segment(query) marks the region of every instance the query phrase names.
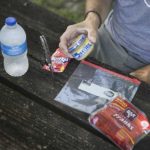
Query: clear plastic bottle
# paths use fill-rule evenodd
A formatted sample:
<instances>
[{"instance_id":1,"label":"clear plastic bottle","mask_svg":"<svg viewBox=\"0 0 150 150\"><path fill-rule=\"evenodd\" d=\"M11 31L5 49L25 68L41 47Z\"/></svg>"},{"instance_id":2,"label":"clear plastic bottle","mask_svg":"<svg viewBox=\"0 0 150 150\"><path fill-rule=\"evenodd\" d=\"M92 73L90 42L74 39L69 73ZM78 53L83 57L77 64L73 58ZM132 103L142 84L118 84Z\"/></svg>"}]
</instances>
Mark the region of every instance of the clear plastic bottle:
<instances>
[{"instance_id":1,"label":"clear plastic bottle","mask_svg":"<svg viewBox=\"0 0 150 150\"><path fill-rule=\"evenodd\" d=\"M24 75L27 71L29 67L29 65L27 55L27 49L26 34L23 28L19 25L14 17L9 17L5 19L5 24L2 28L0 34L1 48L4 59L4 68L7 73L12 76L17 77Z\"/></svg>"}]
</instances>

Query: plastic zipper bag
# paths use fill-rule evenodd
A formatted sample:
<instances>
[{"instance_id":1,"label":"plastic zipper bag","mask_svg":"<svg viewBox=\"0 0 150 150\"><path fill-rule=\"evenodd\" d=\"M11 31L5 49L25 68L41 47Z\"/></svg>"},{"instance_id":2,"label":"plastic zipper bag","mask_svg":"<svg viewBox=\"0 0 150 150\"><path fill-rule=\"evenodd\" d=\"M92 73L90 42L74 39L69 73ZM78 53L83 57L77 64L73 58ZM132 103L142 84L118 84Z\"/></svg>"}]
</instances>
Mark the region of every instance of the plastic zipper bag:
<instances>
[{"instance_id":1,"label":"plastic zipper bag","mask_svg":"<svg viewBox=\"0 0 150 150\"><path fill-rule=\"evenodd\" d=\"M99 108L103 107L106 103L110 101L114 98L119 95L121 95L131 101L135 94L140 84L140 81L136 80L136 79L125 76L109 70L99 66L91 63L87 61L81 61L77 68L71 76L68 81L56 97L55 100L74 108L87 113L90 113Z\"/></svg>"}]
</instances>

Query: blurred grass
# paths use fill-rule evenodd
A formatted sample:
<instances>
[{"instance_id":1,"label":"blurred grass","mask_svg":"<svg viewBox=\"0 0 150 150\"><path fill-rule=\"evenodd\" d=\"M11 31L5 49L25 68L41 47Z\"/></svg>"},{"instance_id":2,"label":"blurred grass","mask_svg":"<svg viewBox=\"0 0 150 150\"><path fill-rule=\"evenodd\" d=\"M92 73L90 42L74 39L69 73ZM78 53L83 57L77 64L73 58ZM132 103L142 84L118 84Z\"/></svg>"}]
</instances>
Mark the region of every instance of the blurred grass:
<instances>
[{"instance_id":1,"label":"blurred grass","mask_svg":"<svg viewBox=\"0 0 150 150\"><path fill-rule=\"evenodd\" d=\"M75 22L79 22L79 21L83 20L84 9L85 5L84 7L85 1L83 0L71 0L73 1L67 0L31 0L32 2L37 4L57 14L66 18Z\"/></svg>"}]
</instances>

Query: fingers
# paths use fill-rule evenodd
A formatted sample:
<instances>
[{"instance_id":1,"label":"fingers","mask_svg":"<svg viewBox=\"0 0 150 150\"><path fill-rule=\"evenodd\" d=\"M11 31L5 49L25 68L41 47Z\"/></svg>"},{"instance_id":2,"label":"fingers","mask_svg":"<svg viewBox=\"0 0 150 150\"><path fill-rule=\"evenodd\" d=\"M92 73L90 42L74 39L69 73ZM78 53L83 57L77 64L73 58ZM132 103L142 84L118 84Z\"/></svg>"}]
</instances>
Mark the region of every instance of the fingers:
<instances>
[{"instance_id":1,"label":"fingers","mask_svg":"<svg viewBox=\"0 0 150 150\"><path fill-rule=\"evenodd\" d=\"M150 72L147 72L147 71L143 69L138 69L140 70L137 70L133 72L130 73L130 75L134 76L136 78L149 84L150 84Z\"/></svg>"},{"instance_id":2,"label":"fingers","mask_svg":"<svg viewBox=\"0 0 150 150\"><path fill-rule=\"evenodd\" d=\"M90 42L94 43L92 44L96 43L96 39L98 30L97 30L94 28L90 26L89 26L82 28L82 30L78 29L78 35L79 33L82 34L80 33L85 34L87 35L89 40L90 40Z\"/></svg>"},{"instance_id":3,"label":"fingers","mask_svg":"<svg viewBox=\"0 0 150 150\"><path fill-rule=\"evenodd\" d=\"M69 51L67 50L68 48L68 38L69 38L66 34L65 32L60 38L59 48L65 52Z\"/></svg>"},{"instance_id":4,"label":"fingers","mask_svg":"<svg viewBox=\"0 0 150 150\"><path fill-rule=\"evenodd\" d=\"M135 77L140 80L142 80L145 75L142 71L136 71L132 72L129 74Z\"/></svg>"},{"instance_id":5,"label":"fingers","mask_svg":"<svg viewBox=\"0 0 150 150\"><path fill-rule=\"evenodd\" d=\"M66 30L60 38L59 48L64 52L67 56L72 57L70 53L69 55L68 48L71 44L75 37L82 33L84 31L80 31L80 29L77 29L79 28L75 26L77 25L70 25L72 26L68 26Z\"/></svg>"},{"instance_id":6,"label":"fingers","mask_svg":"<svg viewBox=\"0 0 150 150\"><path fill-rule=\"evenodd\" d=\"M95 43L96 41L97 30L90 25L88 25L84 22L82 22L80 23L68 26L66 30L60 38L59 48L67 55L71 57L72 57L70 53L68 52L68 48L71 44L75 37L76 37L80 34L86 34L88 35L88 39L92 42L90 43Z\"/></svg>"},{"instance_id":7,"label":"fingers","mask_svg":"<svg viewBox=\"0 0 150 150\"><path fill-rule=\"evenodd\" d=\"M88 32L88 38L90 41L91 42L94 44L96 43L97 31L96 30L92 30L90 29L86 32Z\"/></svg>"}]
</instances>

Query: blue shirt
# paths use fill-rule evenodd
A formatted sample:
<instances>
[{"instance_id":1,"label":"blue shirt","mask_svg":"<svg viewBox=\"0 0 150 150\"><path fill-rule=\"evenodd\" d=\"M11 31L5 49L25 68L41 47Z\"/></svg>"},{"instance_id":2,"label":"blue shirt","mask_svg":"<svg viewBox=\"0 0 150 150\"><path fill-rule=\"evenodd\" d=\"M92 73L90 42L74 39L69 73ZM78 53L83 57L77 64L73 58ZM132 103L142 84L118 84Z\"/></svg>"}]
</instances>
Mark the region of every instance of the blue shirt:
<instances>
[{"instance_id":1,"label":"blue shirt","mask_svg":"<svg viewBox=\"0 0 150 150\"><path fill-rule=\"evenodd\" d=\"M108 23L106 27L112 35L113 39L128 50L130 54L142 60L146 63L150 63L150 0L115 0L115 3L114 8L112 13L108 19Z\"/></svg>"}]
</instances>

